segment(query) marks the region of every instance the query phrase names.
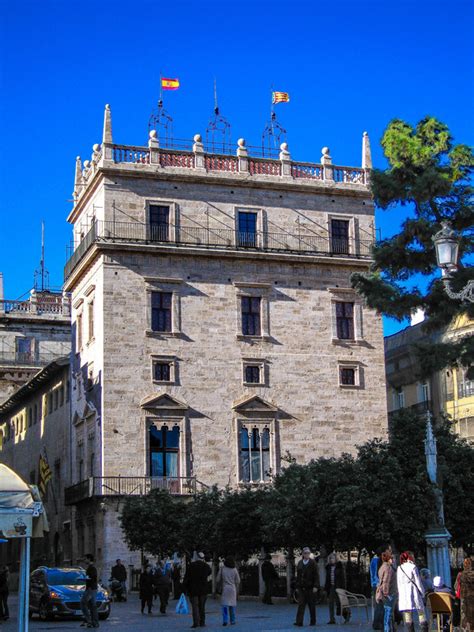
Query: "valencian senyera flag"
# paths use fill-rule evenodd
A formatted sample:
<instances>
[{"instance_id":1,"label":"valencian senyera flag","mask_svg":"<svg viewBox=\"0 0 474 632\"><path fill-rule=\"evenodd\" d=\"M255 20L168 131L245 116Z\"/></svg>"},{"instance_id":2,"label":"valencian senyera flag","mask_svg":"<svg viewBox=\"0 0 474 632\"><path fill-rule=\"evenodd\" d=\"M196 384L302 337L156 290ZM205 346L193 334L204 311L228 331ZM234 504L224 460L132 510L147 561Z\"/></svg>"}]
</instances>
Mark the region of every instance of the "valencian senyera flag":
<instances>
[{"instance_id":1,"label":"valencian senyera flag","mask_svg":"<svg viewBox=\"0 0 474 632\"><path fill-rule=\"evenodd\" d=\"M288 102L290 101L289 93L285 92L275 91L273 92L272 93L272 103L275 104L279 103Z\"/></svg>"},{"instance_id":2,"label":"valencian senyera flag","mask_svg":"<svg viewBox=\"0 0 474 632\"><path fill-rule=\"evenodd\" d=\"M174 78L161 78L161 88L164 90L174 90L178 89L180 85L179 80L180 79Z\"/></svg>"},{"instance_id":3,"label":"valencian senyera flag","mask_svg":"<svg viewBox=\"0 0 474 632\"><path fill-rule=\"evenodd\" d=\"M44 495L46 492L47 486L52 477L52 473L47 460L46 457L41 454L39 458L39 480L38 485L40 492Z\"/></svg>"}]
</instances>

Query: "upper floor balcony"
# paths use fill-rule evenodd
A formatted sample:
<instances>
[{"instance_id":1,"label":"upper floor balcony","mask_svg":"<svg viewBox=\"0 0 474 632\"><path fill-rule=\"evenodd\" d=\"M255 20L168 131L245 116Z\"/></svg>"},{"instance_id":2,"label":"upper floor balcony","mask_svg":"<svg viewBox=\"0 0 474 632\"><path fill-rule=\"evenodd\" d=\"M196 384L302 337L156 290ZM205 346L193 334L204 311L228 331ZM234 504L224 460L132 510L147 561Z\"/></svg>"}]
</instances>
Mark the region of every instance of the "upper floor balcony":
<instances>
[{"instance_id":1,"label":"upper floor balcony","mask_svg":"<svg viewBox=\"0 0 474 632\"><path fill-rule=\"evenodd\" d=\"M4 316L14 319L21 319L34 317L53 318L69 318L70 314L70 301L69 297L66 293L56 292L39 292L32 290L28 298L21 300L0 300L0 318Z\"/></svg>"},{"instance_id":2,"label":"upper floor balcony","mask_svg":"<svg viewBox=\"0 0 474 632\"><path fill-rule=\"evenodd\" d=\"M372 234L361 231L357 237L352 237L345 225L339 221L337 232L319 228L315 229L303 228L299 223L295 232L280 232L262 231L251 225L234 228L213 228L195 223L175 225L168 223L155 224L138 222L106 221L95 220L70 255L65 266L65 281L69 277L74 269L94 245L109 244L141 244L162 249L173 247L183 249L246 252L260 252L310 255L337 258L370 260L374 238Z\"/></svg>"},{"instance_id":3,"label":"upper floor balcony","mask_svg":"<svg viewBox=\"0 0 474 632\"><path fill-rule=\"evenodd\" d=\"M197 482L195 477L165 477L137 476L133 477L111 476L107 477L90 477L65 489L65 505L73 505L92 498L122 497L129 496L143 496L156 489L165 490L176 496L189 496L195 494L197 490Z\"/></svg>"}]
</instances>

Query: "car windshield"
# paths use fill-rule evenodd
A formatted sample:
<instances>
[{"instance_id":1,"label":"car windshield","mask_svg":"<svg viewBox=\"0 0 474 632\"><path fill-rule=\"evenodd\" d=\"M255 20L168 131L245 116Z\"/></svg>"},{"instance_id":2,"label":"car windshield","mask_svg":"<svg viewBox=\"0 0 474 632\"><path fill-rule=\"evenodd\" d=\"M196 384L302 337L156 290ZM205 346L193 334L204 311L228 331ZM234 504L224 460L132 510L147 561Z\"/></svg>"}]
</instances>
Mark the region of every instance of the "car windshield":
<instances>
[{"instance_id":1,"label":"car windshield","mask_svg":"<svg viewBox=\"0 0 474 632\"><path fill-rule=\"evenodd\" d=\"M47 580L49 585L85 585L86 578L86 574L82 571L73 570L65 571L56 570L52 570L47 572Z\"/></svg>"}]
</instances>

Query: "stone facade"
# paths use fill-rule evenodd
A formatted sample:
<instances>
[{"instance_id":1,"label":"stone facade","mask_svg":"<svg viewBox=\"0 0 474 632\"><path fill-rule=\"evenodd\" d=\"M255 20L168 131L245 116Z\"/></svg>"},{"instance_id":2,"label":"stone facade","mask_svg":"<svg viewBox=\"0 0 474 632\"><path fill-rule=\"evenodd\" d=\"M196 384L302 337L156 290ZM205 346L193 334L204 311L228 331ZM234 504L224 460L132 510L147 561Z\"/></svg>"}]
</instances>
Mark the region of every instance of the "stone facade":
<instances>
[{"instance_id":1,"label":"stone facade","mask_svg":"<svg viewBox=\"0 0 474 632\"><path fill-rule=\"evenodd\" d=\"M39 485L39 461L41 453L46 456L52 475L43 498L50 531L45 538L32 540L31 563L33 567L45 563L53 565L72 562L73 550L71 520L72 510L64 505L64 490L71 482L70 459L70 370L69 356L56 359L41 370L10 397L0 405L0 460L14 471L28 483ZM11 542L1 548L2 562L16 565L19 556L14 543Z\"/></svg>"},{"instance_id":2,"label":"stone facade","mask_svg":"<svg viewBox=\"0 0 474 632\"><path fill-rule=\"evenodd\" d=\"M27 299L14 301L4 299L2 278L0 272L0 402L4 401L37 372L55 358L69 354L71 330L70 319L70 308L68 296L58 292L49 291L39 292L32 290Z\"/></svg>"},{"instance_id":3,"label":"stone facade","mask_svg":"<svg viewBox=\"0 0 474 632\"><path fill-rule=\"evenodd\" d=\"M76 164L75 205L69 219L74 228L76 250L67 265L65 289L71 293L74 358L72 370L72 456L73 484L68 494L83 541L94 526L94 552L106 568L119 556L129 564L136 558L125 550L116 518L121 496L154 486L167 487L172 493L187 494L197 485L263 484L282 468L282 456L289 452L300 462L350 451L368 438L385 435L387 422L381 317L365 306L350 288L350 273L368 269L374 230L374 210L367 185L368 169L334 167L326 147L320 166L292 162L286 145L277 161L248 158L245 142L240 140L236 157L213 157L205 154L198 135L190 152L161 151L153 133L148 148L113 146L111 135L111 115L106 109L103 146L95 145L91 162ZM364 137L364 167L369 167L368 138Z\"/></svg>"}]
</instances>

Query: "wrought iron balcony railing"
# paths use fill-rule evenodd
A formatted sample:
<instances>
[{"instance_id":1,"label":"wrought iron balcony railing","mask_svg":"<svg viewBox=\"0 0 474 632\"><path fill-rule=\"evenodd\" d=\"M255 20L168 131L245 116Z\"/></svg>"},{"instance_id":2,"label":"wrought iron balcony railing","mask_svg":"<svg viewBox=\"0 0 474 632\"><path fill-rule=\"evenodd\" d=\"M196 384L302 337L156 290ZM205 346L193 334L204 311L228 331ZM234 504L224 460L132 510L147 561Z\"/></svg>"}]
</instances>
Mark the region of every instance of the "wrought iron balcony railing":
<instances>
[{"instance_id":1,"label":"wrought iron balcony railing","mask_svg":"<svg viewBox=\"0 0 474 632\"><path fill-rule=\"evenodd\" d=\"M164 247L172 246L193 248L258 251L344 257L351 257L359 259L370 259L374 240L369 234L362 238L337 238L330 236L327 231L311 232L306 229L301 229L294 233L261 231L245 232L229 228L215 228L197 225L153 225L137 222L100 221L96 220L77 246L65 265L65 280L69 277L75 267L85 255L94 243L126 243L149 244Z\"/></svg>"},{"instance_id":2,"label":"wrought iron balcony railing","mask_svg":"<svg viewBox=\"0 0 474 632\"><path fill-rule=\"evenodd\" d=\"M131 496L143 496L156 489L168 490L172 495L185 496L196 494L196 477L153 477L149 476L133 477L111 476L113 477L90 477L65 489L65 505L72 505L91 498Z\"/></svg>"}]
</instances>

